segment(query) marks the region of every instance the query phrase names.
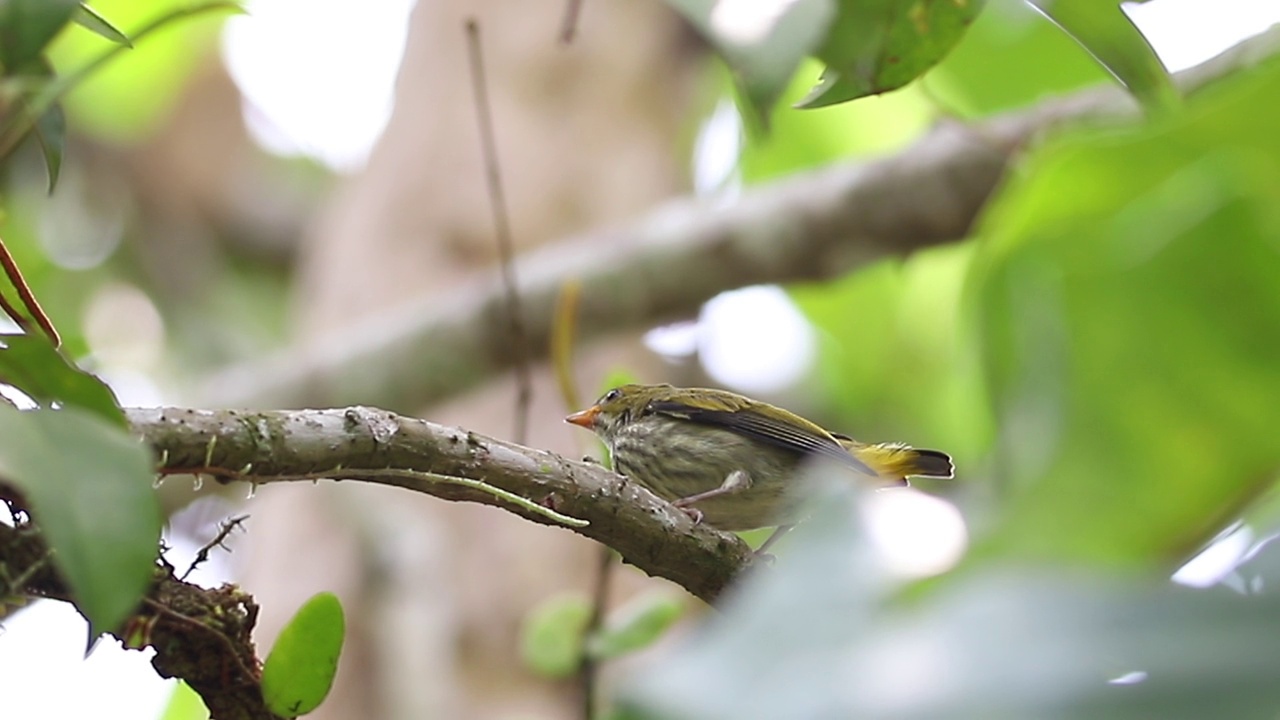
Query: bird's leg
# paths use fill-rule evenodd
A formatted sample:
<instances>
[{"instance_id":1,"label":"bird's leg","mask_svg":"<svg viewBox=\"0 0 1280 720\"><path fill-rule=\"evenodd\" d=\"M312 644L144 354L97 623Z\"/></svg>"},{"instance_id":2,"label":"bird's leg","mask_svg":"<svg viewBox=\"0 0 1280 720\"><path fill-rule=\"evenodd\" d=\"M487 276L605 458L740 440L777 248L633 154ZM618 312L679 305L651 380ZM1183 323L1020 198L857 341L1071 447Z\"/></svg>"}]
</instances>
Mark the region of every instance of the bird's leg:
<instances>
[{"instance_id":1,"label":"bird's leg","mask_svg":"<svg viewBox=\"0 0 1280 720\"><path fill-rule=\"evenodd\" d=\"M741 470L735 470L726 477L720 486L709 490L677 499L672 504L688 513L695 523L702 521L702 512L691 506L699 502L717 497L739 493L750 488L752 484L751 476L745 471Z\"/></svg>"}]
</instances>

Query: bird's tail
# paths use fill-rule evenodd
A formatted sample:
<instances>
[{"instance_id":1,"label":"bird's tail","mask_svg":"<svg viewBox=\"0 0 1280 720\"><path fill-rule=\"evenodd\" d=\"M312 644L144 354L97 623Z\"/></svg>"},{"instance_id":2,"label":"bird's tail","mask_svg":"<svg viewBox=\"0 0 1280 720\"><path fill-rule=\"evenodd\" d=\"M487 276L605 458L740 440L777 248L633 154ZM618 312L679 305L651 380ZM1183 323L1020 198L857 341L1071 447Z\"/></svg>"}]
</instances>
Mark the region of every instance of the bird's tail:
<instances>
[{"instance_id":1,"label":"bird's tail","mask_svg":"<svg viewBox=\"0 0 1280 720\"><path fill-rule=\"evenodd\" d=\"M947 479L954 477L954 466L949 455L941 451L915 448L899 443L864 444L843 436L836 436L840 443L852 454L874 470L883 478L905 484L906 478L912 476Z\"/></svg>"}]
</instances>

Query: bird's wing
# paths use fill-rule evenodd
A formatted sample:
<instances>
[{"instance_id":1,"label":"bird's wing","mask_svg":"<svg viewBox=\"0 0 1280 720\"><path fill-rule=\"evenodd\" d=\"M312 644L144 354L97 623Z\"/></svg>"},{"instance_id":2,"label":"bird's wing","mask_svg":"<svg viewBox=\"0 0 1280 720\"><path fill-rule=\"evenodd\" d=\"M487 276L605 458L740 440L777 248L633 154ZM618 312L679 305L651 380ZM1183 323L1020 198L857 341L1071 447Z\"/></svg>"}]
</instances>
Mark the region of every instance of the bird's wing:
<instances>
[{"instance_id":1,"label":"bird's wing","mask_svg":"<svg viewBox=\"0 0 1280 720\"><path fill-rule=\"evenodd\" d=\"M702 424L723 428L771 445L806 455L816 455L832 459L865 474L875 476L876 472L846 450L828 433L818 426L807 423L803 425L781 421L748 407L727 411L700 408L676 401L654 401L647 406L649 411Z\"/></svg>"}]
</instances>

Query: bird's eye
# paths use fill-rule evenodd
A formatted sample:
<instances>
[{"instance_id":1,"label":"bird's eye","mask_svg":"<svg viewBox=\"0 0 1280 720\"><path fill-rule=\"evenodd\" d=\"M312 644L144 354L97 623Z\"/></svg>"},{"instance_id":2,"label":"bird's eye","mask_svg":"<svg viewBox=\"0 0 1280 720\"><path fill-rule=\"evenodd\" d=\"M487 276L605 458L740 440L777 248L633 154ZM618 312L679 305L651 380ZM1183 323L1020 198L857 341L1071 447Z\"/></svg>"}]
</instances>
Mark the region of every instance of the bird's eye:
<instances>
[{"instance_id":1,"label":"bird's eye","mask_svg":"<svg viewBox=\"0 0 1280 720\"><path fill-rule=\"evenodd\" d=\"M614 388L606 393L601 399L601 403L610 403L619 399L621 395L620 389Z\"/></svg>"}]
</instances>

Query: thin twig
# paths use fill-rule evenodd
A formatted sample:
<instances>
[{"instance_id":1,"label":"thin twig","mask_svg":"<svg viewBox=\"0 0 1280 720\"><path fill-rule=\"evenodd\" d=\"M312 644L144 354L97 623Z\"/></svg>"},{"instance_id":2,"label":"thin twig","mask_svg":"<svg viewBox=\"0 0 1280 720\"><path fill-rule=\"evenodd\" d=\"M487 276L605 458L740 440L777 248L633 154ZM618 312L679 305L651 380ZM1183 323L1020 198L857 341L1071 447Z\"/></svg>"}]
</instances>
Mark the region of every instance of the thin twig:
<instances>
[{"instance_id":1,"label":"thin twig","mask_svg":"<svg viewBox=\"0 0 1280 720\"><path fill-rule=\"evenodd\" d=\"M0 262L6 275L14 287L27 311L31 317L50 340L54 348L60 347L61 340L51 321L39 304L17 265L2 239L0 239ZM4 304L4 311L12 316L21 328L27 329L15 314L13 309L6 300Z\"/></svg>"},{"instance_id":2,"label":"thin twig","mask_svg":"<svg viewBox=\"0 0 1280 720\"><path fill-rule=\"evenodd\" d=\"M576 384L574 380L572 359L576 325L581 295L581 283L575 279L569 279L561 287L557 296L551 338L551 353L552 363L567 411L577 410L580 406ZM613 564L613 550L601 543L592 597L591 611L583 636L577 675L581 696L582 720L593 720L598 703L598 662L590 653L587 645L602 625L608 601L609 580Z\"/></svg>"},{"instance_id":3,"label":"thin twig","mask_svg":"<svg viewBox=\"0 0 1280 720\"><path fill-rule=\"evenodd\" d=\"M466 23L471 75L487 183L494 219L507 311L509 318L517 385L514 438L517 443L525 444L532 394L532 384L522 310L516 280L509 217L501 180L481 48L480 29L477 21L472 17Z\"/></svg>"},{"instance_id":4,"label":"thin twig","mask_svg":"<svg viewBox=\"0 0 1280 720\"><path fill-rule=\"evenodd\" d=\"M221 523L218 533L207 543L200 548L192 562L188 568L178 580L185 581L188 576L193 571L201 564L209 559L210 553L215 546L230 552L228 548L222 544L233 530L241 526L249 515L239 515L227 519Z\"/></svg>"},{"instance_id":5,"label":"thin twig","mask_svg":"<svg viewBox=\"0 0 1280 720\"><path fill-rule=\"evenodd\" d=\"M356 472L363 477L392 477L413 478L428 482L450 484L468 488L485 493L531 513L568 527L579 528L589 526L589 521L563 514L550 507L476 479L403 468L364 468L357 471L336 467L331 469L297 474L296 478L317 480L341 478ZM196 475L211 474L221 482L241 481L254 482L253 476L225 468L211 465L168 468L157 468L158 475Z\"/></svg>"},{"instance_id":6,"label":"thin twig","mask_svg":"<svg viewBox=\"0 0 1280 720\"><path fill-rule=\"evenodd\" d=\"M38 572L46 567L53 554L53 549L49 549L36 561L30 565L16 577L9 581L4 589L4 595L19 596L24 595L25 586ZM8 598L0 597L0 602L8 602Z\"/></svg>"},{"instance_id":7,"label":"thin twig","mask_svg":"<svg viewBox=\"0 0 1280 720\"><path fill-rule=\"evenodd\" d=\"M559 39L562 44L571 44L575 37L579 18L583 2L580 0L567 0L566 2L560 30Z\"/></svg>"},{"instance_id":8,"label":"thin twig","mask_svg":"<svg viewBox=\"0 0 1280 720\"><path fill-rule=\"evenodd\" d=\"M31 334L31 329L30 324L27 320L9 301L1 292L0 295L0 309L26 334Z\"/></svg>"},{"instance_id":9,"label":"thin twig","mask_svg":"<svg viewBox=\"0 0 1280 720\"><path fill-rule=\"evenodd\" d=\"M421 479L427 481L461 486L484 492L530 513L541 516L565 526L577 528L586 527L590 521L566 515L544 505L476 479L423 471L388 468L384 469L365 469L360 471L361 475L371 477L387 476L392 477L408 477ZM314 473L316 479L324 479L330 477L333 473Z\"/></svg>"},{"instance_id":10,"label":"thin twig","mask_svg":"<svg viewBox=\"0 0 1280 720\"><path fill-rule=\"evenodd\" d=\"M591 613L582 637L584 645L578 670L578 676L582 694L582 720L593 720L598 704L598 663L585 646L599 631L602 626L608 602L609 581L612 574L614 553L608 546L601 544L598 549L599 555L592 597Z\"/></svg>"},{"instance_id":11,"label":"thin twig","mask_svg":"<svg viewBox=\"0 0 1280 720\"><path fill-rule=\"evenodd\" d=\"M561 287L557 296L551 333L550 352L552 365L567 412L573 412L581 408L577 387L572 370L573 366L572 359L576 326L581 297L581 282L576 279L568 279Z\"/></svg>"}]
</instances>

